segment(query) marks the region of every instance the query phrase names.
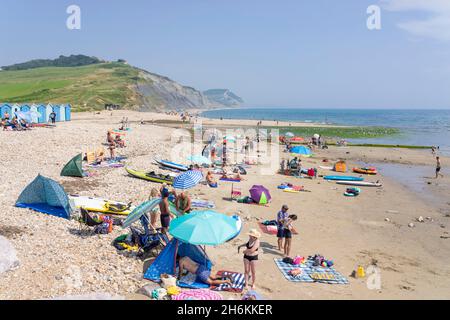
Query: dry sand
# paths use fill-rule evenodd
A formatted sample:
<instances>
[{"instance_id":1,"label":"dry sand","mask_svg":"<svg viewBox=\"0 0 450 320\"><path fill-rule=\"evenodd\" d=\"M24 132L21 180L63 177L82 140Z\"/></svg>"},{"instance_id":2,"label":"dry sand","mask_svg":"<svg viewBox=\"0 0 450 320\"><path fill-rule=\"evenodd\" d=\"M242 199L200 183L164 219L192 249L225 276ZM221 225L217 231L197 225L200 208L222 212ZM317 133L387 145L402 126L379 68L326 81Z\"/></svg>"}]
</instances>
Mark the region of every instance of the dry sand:
<instances>
[{"instance_id":1,"label":"dry sand","mask_svg":"<svg viewBox=\"0 0 450 320\"><path fill-rule=\"evenodd\" d=\"M230 242L207 250L210 257L219 269L243 271L242 255L237 254L237 245L247 241L245 233L251 228L257 228L258 221L273 219L283 203L289 204L291 212L300 215L295 227L300 233L293 238L293 254L306 256L319 253L334 261L336 269L348 277L359 265L368 266L375 263L380 272L381 289L369 289L365 280L349 277L350 285L306 284L287 282L272 259L280 257L274 236L263 234L261 239L262 247L257 267L257 290L267 299L450 299L450 240L440 236L448 235L450 203L437 205L425 201L399 182L381 175L367 180L381 179L384 188L364 188L359 198L348 198L343 196L344 187L320 179L302 179L277 175L260 175L259 167L252 166L244 181L239 184L244 193L254 184L263 184L272 191L273 202L268 207L240 204L224 200L230 196L231 183L221 182L216 190L201 185L190 191L192 195L215 201L218 211L229 214L240 213L244 220L244 230L238 238ZM0 275L0 299L35 299L100 292L136 298L135 292L149 281L143 279L143 263L134 257L118 253L110 242L125 231L118 227L109 235L82 237L77 233L78 223L14 207L14 203L24 187L40 173L61 182L68 192L138 203L146 199L151 188L159 185L129 177L123 168L97 170L95 176L83 179L60 177L62 166L76 154L103 143L107 129L116 127L125 112L115 111L112 116L109 112L76 114L71 122L59 123L55 129L39 128L26 132L0 132L1 167L0 194L0 233L11 241L18 253L21 267ZM117 150L120 155L127 155L130 166L148 170L158 169L151 161L156 156L169 157L173 129L149 124L141 125L132 123L132 131L126 135L127 148ZM388 162L435 165L429 152L402 149L329 147L330 149L316 152L316 157L302 161L305 167L323 166L322 159L346 159L351 167L353 163L364 161L368 163ZM429 190L442 198L449 194L450 181L448 177L437 181L429 179ZM161 114L127 112L130 121L165 119L173 121L177 118ZM275 187L282 182L291 182L312 191L295 194L282 192ZM443 168L450 165L449 159L442 158ZM226 298L239 299L239 295L227 293ZM419 216L428 217L423 223L415 221ZM319 174L327 174L331 172L319 169ZM411 222L416 226L408 227Z\"/></svg>"}]
</instances>

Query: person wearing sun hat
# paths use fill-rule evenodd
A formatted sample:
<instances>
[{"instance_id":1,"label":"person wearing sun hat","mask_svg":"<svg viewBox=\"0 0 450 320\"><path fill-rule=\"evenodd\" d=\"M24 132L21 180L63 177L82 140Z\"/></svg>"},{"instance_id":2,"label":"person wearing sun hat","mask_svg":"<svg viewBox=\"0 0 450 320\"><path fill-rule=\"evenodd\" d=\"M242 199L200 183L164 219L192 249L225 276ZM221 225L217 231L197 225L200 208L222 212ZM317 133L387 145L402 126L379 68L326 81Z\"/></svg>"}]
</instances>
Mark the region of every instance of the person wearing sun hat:
<instances>
[{"instance_id":1,"label":"person wearing sun hat","mask_svg":"<svg viewBox=\"0 0 450 320\"><path fill-rule=\"evenodd\" d=\"M247 288L249 283L250 271L251 273L251 277L252 281L251 288L254 289L256 278L256 262L258 259L258 251L260 244L259 238L261 237L261 233L255 229L251 229L247 234L249 237L249 241L245 244L238 246L238 254L242 247L247 247L244 251L244 257L245 283Z\"/></svg>"}]
</instances>

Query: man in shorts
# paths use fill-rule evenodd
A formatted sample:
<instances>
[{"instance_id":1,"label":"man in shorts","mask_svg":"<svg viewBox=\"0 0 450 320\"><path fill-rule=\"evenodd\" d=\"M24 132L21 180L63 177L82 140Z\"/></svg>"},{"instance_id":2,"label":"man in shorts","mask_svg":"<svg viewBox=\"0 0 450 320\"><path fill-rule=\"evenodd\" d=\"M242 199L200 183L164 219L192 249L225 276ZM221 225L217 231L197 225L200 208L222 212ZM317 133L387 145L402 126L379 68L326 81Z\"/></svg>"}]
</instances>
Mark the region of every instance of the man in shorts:
<instances>
[{"instance_id":1,"label":"man in shorts","mask_svg":"<svg viewBox=\"0 0 450 320\"><path fill-rule=\"evenodd\" d=\"M160 211L160 216L162 231L164 233L167 235L169 226L170 225L171 217L175 217L175 215L170 212L169 200L168 199L169 195L169 191L166 188L162 189L161 194L162 200L159 205Z\"/></svg>"},{"instance_id":2,"label":"man in shorts","mask_svg":"<svg viewBox=\"0 0 450 320\"><path fill-rule=\"evenodd\" d=\"M201 282L209 285L232 284L231 279L226 279L224 280L220 277L214 276L216 277L211 277L211 271L204 265L197 263L191 259L187 256L183 257L178 257L179 266L179 270L178 279L180 279L183 272L185 270L195 275L196 275L196 282Z\"/></svg>"},{"instance_id":3,"label":"man in shorts","mask_svg":"<svg viewBox=\"0 0 450 320\"><path fill-rule=\"evenodd\" d=\"M289 217L288 210L289 209L287 205L283 205L280 211L278 212L276 222L277 220L277 230L278 246L278 250L280 251L284 248L283 243L283 238L285 238L284 234L284 230L283 226L285 221Z\"/></svg>"}]
</instances>

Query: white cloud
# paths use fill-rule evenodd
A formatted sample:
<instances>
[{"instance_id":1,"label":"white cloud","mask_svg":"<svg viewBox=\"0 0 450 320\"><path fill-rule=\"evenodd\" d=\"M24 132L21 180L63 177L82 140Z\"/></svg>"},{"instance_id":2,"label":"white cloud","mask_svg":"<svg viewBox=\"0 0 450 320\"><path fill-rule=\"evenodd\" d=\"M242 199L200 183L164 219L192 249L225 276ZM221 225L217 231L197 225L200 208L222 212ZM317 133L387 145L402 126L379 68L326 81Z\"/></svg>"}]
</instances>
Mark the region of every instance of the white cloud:
<instances>
[{"instance_id":1,"label":"white cloud","mask_svg":"<svg viewBox=\"0 0 450 320\"><path fill-rule=\"evenodd\" d=\"M409 11L424 12L428 13L428 17L420 20L411 20L399 23L398 27L416 36L433 38L444 41L450 41L450 0L380 0L384 9L395 12L405 12Z\"/></svg>"}]
</instances>

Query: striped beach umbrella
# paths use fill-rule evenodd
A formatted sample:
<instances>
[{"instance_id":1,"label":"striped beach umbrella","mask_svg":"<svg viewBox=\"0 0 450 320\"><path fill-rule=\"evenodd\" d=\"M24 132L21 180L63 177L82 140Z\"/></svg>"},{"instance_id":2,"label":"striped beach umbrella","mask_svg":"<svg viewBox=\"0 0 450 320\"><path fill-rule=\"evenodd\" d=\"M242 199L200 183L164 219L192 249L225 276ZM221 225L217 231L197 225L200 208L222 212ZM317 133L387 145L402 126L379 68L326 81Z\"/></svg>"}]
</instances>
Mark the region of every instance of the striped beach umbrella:
<instances>
[{"instance_id":1,"label":"striped beach umbrella","mask_svg":"<svg viewBox=\"0 0 450 320\"><path fill-rule=\"evenodd\" d=\"M177 189L183 189L183 190L192 188L198 184L203 178L203 174L199 171L195 170L190 170L188 171L183 173L179 175L174 179L173 183L173 187Z\"/></svg>"}]
</instances>

